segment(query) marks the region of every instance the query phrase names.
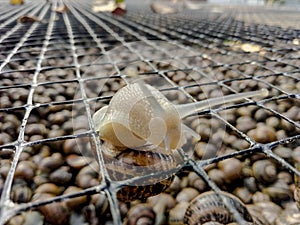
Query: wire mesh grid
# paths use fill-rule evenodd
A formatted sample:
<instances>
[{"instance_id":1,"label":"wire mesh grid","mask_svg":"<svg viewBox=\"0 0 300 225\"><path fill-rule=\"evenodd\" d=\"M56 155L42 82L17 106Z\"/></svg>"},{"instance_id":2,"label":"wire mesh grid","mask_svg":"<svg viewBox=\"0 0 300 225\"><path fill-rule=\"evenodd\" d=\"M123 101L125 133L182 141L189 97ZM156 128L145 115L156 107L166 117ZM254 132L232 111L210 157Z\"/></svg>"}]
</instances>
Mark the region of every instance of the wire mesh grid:
<instances>
[{"instance_id":1,"label":"wire mesh grid","mask_svg":"<svg viewBox=\"0 0 300 225\"><path fill-rule=\"evenodd\" d=\"M297 28L297 10L285 9L289 15L276 22L267 17L260 18L268 12L276 18L281 11L275 8L261 9L254 7L203 5L197 10L183 10L179 13L168 15L153 14L147 4L129 4L127 14L120 17L105 13L92 12L93 2L67 1L54 1L50 2L28 1L24 5L14 6L2 1L0 31L1 123L0 155L1 159L0 184L1 195L0 208L0 224L29 221L29 217L51 224L64 224L70 220L93 224L109 223L122 224L122 220L127 221L127 210L122 209L138 203L134 202L121 205L116 192L123 188L149 179L175 176L173 184L181 180L181 187L193 185L182 185L188 174L195 173L206 184L204 188L197 186L193 188L203 192L211 189L217 193L238 224L243 224L245 219L226 197L221 194L221 190L231 192L247 183L253 176L258 184L251 194L271 189L278 178L267 184L248 171L255 162L267 158L276 164L278 174L290 174L290 179L282 189L269 198L282 207L285 202L294 202L292 192L295 188L292 175L300 175L294 165L299 161L299 79L299 44L300 34ZM156 85L158 89L176 103L197 102L207 98L266 88L270 91L267 97L244 98L241 102L204 110L187 118L185 122L203 138L191 147L193 155L179 149L180 163L168 170L135 177L122 181L113 181L104 161L102 147L92 117L94 112L108 103L117 90L137 79ZM235 158L242 164L241 173L233 178L214 177L213 172L220 173L222 162ZM175 198L179 191L171 188L164 190ZM99 196L107 196L102 204Z\"/></svg>"}]
</instances>

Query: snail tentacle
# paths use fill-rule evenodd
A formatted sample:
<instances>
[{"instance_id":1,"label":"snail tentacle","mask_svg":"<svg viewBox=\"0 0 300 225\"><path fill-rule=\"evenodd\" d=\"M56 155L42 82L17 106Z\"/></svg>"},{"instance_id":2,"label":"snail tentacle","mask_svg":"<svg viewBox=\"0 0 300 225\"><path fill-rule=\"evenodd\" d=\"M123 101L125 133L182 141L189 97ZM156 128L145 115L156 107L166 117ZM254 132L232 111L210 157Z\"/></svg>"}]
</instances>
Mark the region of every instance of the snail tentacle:
<instances>
[{"instance_id":1,"label":"snail tentacle","mask_svg":"<svg viewBox=\"0 0 300 225\"><path fill-rule=\"evenodd\" d=\"M175 106L179 113L181 118L184 118L188 116L203 110L208 109L211 107L231 102L242 100L243 98L247 98L257 96L267 96L268 94L269 93L267 89L261 89L261 90L249 92L235 94L224 96L208 99L202 101L184 104Z\"/></svg>"}]
</instances>

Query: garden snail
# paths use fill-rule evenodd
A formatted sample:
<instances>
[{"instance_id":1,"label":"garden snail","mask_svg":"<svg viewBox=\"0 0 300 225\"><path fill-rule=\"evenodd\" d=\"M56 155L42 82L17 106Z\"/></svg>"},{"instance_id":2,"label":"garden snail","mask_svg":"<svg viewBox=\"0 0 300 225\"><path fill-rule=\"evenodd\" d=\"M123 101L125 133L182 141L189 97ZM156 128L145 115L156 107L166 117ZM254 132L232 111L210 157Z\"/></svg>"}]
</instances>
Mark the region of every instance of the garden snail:
<instances>
[{"instance_id":1,"label":"garden snail","mask_svg":"<svg viewBox=\"0 0 300 225\"><path fill-rule=\"evenodd\" d=\"M135 225L142 224L149 225L153 225L155 224L156 214L150 206L150 205L143 203L145 204L138 204L132 207L127 214L127 222L126 220L124 224L127 225Z\"/></svg>"},{"instance_id":2,"label":"garden snail","mask_svg":"<svg viewBox=\"0 0 300 225\"><path fill-rule=\"evenodd\" d=\"M96 130L102 143L102 147L107 170L114 181L129 179L135 177L152 174L173 169L180 163L176 154L176 150L181 148L186 142L187 134L191 137L200 138L198 134L182 123L182 119L209 107L257 95L267 95L268 91L264 89L263 90L226 96L219 98L215 98L199 102L177 105L172 103L158 90L151 86L140 82L136 82L128 85L120 89L112 98L108 106L104 106L93 115L93 118ZM136 198L134 197L143 198L157 194L165 189L171 182L172 174L165 173L159 178L147 179L147 184L138 184L131 190L125 189L121 189L118 195L122 200L128 200ZM147 185L148 191L156 193L149 193L143 194L139 193ZM129 196L132 190L134 196ZM158 185L154 189L152 185Z\"/></svg>"},{"instance_id":3,"label":"garden snail","mask_svg":"<svg viewBox=\"0 0 300 225\"><path fill-rule=\"evenodd\" d=\"M187 133L199 139L199 135L182 123L182 119L188 116L213 106L239 100L257 95L267 95L268 91L265 89L258 91L243 93L205 100L204 101L178 105L172 103L160 92L152 86L142 83L137 82L128 85L120 89L112 98L108 106L103 107L94 114L93 119L95 124L96 130L99 134L101 140L110 142L121 151L127 148L142 150L144 146L149 145L155 146L155 151L168 154L173 150L179 149L185 142L185 134Z\"/></svg>"},{"instance_id":4,"label":"garden snail","mask_svg":"<svg viewBox=\"0 0 300 225\"><path fill-rule=\"evenodd\" d=\"M185 213L184 220L184 224L192 225L195 224L207 224L211 222L222 224L228 224L234 222L234 217L227 209L217 194L212 191L208 191L199 195L191 201ZM227 201L231 203L244 219L250 225L254 225L253 220L251 216L243 202L233 195L226 192L221 193L227 200Z\"/></svg>"},{"instance_id":5,"label":"garden snail","mask_svg":"<svg viewBox=\"0 0 300 225\"><path fill-rule=\"evenodd\" d=\"M277 171L276 166L272 161L267 159L262 159L264 160L259 160L253 163L252 167L253 175L259 182L266 184L270 184L277 180Z\"/></svg>"}]
</instances>

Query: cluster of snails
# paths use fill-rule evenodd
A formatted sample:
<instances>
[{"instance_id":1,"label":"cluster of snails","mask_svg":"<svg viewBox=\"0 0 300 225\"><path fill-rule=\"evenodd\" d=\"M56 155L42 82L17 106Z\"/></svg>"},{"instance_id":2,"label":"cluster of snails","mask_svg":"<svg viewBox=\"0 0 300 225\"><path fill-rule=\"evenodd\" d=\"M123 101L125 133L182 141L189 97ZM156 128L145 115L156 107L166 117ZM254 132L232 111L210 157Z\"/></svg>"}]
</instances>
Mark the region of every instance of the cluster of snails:
<instances>
[{"instance_id":1,"label":"cluster of snails","mask_svg":"<svg viewBox=\"0 0 300 225\"><path fill-rule=\"evenodd\" d=\"M195 173L191 172L188 177L184 176L180 182L177 175L171 186L166 192L147 199L146 203L140 201L133 203L132 207L125 218L131 218L139 224L137 221L156 221L148 224L168 224L172 225L195 224L206 224L223 225L228 224L233 225L237 225L236 220L227 208L228 204L224 203L217 194L212 191L207 191L207 186L201 184L201 178L196 178ZM251 200L244 201L244 198L238 198L234 190L234 195L227 192L222 191L221 194L240 215L248 225L282 225L299 224L300 220L300 213L296 206L295 202L291 201L281 201L285 202L283 206L284 210L278 205L271 201L272 196L268 193L257 191L251 195ZM142 207L142 213L131 213ZM188 184L186 183L185 178L188 178ZM283 179L280 175L278 179ZM192 187L196 184L198 186Z\"/></svg>"},{"instance_id":2,"label":"cluster of snails","mask_svg":"<svg viewBox=\"0 0 300 225\"><path fill-rule=\"evenodd\" d=\"M125 224L131 225L142 224L141 221L147 221L147 224L163 224L178 225L189 224L187 225L200 224L207 225L212 224L216 225L231 224L235 224L236 219L226 206L219 195L212 191L208 191L200 194L196 194L194 198L189 202L176 198L176 200L170 195L165 193L149 198L146 203L142 203L135 205L128 211L126 221L125 219ZM247 225L263 225L258 218L252 216L243 202L235 196L226 192L219 193L224 197L229 204L237 210L237 212ZM164 216L165 212L168 212L168 221Z\"/></svg>"},{"instance_id":3,"label":"cluster of snails","mask_svg":"<svg viewBox=\"0 0 300 225\"><path fill-rule=\"evenodd\" d=\"M263 90L210 99L204 101L184 104L176 105L169 101L160 91L153 87L142 82L136 82L127 85L119 90L112 98L109 105L103 107L94 114L93 118L96 130L102 143L101 148L106 162L106 167L112 179L116 181L125 180L135 177L162 171L167 171L175 167L182 162L176 155L177 150L183 147L187 140L188 135L200 140L199 135L184 124L182 119L188 116L208 108L225 103L239 100L257 95L267 95L268 91L264 89ZM136 184L119 191L118 197L122 200L131 200L137 197L144 198L160 193L171 184L173 174L169 174L158 178L149 178L147 184L143 183Z\"/></svg>"}]
</instances>

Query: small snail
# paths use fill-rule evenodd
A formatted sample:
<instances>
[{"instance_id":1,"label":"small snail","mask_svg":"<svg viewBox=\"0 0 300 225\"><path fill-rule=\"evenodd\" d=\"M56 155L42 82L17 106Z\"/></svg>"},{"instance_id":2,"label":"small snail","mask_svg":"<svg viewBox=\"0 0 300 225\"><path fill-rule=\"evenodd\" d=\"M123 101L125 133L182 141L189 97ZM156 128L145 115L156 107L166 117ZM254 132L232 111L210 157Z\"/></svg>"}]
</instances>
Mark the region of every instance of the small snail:
<instances>
[{"instance_id":1,"label":"small snail","mask_svg":"<svg viewBox=\"0 0 300 225\"><path fill-rule=\"evenodd\" d=\"M96 130L102 143L101 149L104 156L107 170L112 180L118 181L170 170L175 168L180 162L176 154L177 150L181 148L186 142L187 136L191 137L200 138L198 134L184 124L183 125L182 119L209 107L257 95L267 95L268 91L264 89L260 91L251 92L211 99L199 102L177 105L173 104L158 90L151 86L140 82L136 82L128 85L120 89L112 98L108 106L103 107L94 114L93 118ZM126 201L138 198L145 198L159 193L170 185L173 174L163 174L159 178L155 177L147 179L143 179L145 183L137 183L131 187L125 187L119 190L118 197L122 200ZM143 191L146 187L147 191Z\"/></svg>"},{"instance_id":2,"label":"small snail","mask_svg":"<svg viewBox=\"0 0 300 225\"><path fill-rule=\"evenodd\" d=\"M253 176L260 182L267 184L273 183L277 178L277 171L276 166L271 160L267 159L262 159L264 160L259 160L253 163L252 168L253 172Z\"/></svg>"},{"instance_id":3,"label":"small snail","mask_svg":"<svg viewBox=\"0 0 300 225\"><path fill-rule=\"evenodd\" d=\"M18 18L17 22L23 24L27 24L37 22L41 22L41 20L34 16L25 15L21 16L20 18Z\"/></svg>"},{"instance_id":4,"label":"small snail","mask_svg":"<svg viewBox=\"0 0 300 225\"><path fill-rule=\"evenodd\" d=\"M218 195L212 191L208 191L199 195L191 201L189 206L186 211L184 218L184 224L192 225L195 224L205 224L209 222L217 222L221 224L228 224L234 222L234 218L233 216L224 205ZM253 224L253 220L251 216L243 202L233 195L226 192L222 192L222 194L227 200L227 201L231 203L241 215L249 224Z\"/></svg>"},{"instance_id":5,"label":"small snail","mask_svg":"<svg viewBox=\"0 0 300 225\"><path fill-rule=\"evenodd\" d=\"M127 225L137 225L141 224L150 225L154 225L155 223L156 218L156 214L150 205L143 203L145 204L138 204L132 207L127 214L127 222L126 220L124 224Z\"/></svg>"}]
</instances>

